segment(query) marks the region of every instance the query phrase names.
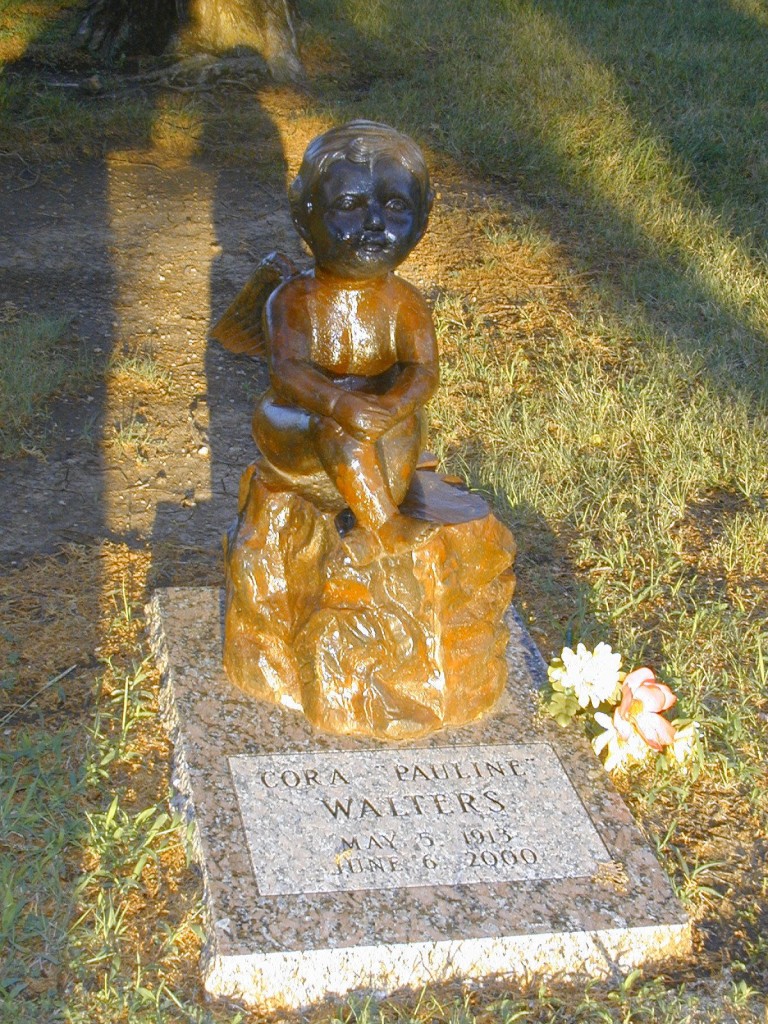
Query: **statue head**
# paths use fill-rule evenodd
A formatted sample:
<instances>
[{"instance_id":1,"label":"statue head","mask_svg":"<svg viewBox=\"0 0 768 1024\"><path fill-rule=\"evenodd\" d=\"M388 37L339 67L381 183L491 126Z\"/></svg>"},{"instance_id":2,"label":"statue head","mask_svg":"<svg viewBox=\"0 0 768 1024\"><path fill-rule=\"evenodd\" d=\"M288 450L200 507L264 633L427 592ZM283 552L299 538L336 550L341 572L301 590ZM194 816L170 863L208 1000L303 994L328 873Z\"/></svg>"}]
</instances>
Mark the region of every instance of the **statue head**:
<instances>
[{"instance_id":1,"label":"statue head","mask_svg":"<svg viewBox=\"0 0 768 1024\"><path fill-rule=\"evenodd\" d=\"M385 274L404 260L423 235L433 200L426 163L419 147L408 137L385 125L358 119L314 138L306 150L299 173L289 191L292 214L297 229L312 251L319 267L343 277L359 280Z\"/></svg>"}]
</instances>

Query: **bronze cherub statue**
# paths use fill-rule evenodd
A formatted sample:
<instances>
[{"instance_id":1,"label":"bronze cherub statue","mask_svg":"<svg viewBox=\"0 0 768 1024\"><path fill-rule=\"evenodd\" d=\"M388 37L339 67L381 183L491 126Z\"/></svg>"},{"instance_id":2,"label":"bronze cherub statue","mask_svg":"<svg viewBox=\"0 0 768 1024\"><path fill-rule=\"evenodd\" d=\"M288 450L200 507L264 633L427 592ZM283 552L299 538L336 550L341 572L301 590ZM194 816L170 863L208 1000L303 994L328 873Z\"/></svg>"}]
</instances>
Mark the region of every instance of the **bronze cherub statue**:
<instances>
[{"instance_id":1,"label":"bronze cherub statue","mask_svg":"<svg viewBox=\"0 0 768 1024\"><path fill-rule=\"evenodd\" d=\"M227 542L228 592L224 662L233 681L249 691L303 709L314 723L335 731L397 738L422 734L447 723L470 720L495 701L506 674L498 663L501 615L512 593L513 540L478 496L448 485L437 472L417 472L426 431L424 407L439 383L437 346L430 311L418 291L394 272L424 235L433 199L425 158L414 141L385 125L355 120L311 141L289 195L294 223L315 258L314 268L300 274L282 257L270 256L216 326L211 335L234 350L267 354L271 385L257 403L252 429L262 457L244 476L239 523ZM448 616L475 617L476 586L482 582L486 610L493 591L492 624L474 629L485 637L493 685L478 687L482 698L446 698L444 665L430 665L427 650L435 647L418 607L436 602L421 580L407 601L426 559L431 577L447 580L460 553L472 560L448 605ZM423 680L385 682L415 654ZM277 516L285 533L277 544L267 525ZM448 621L436 627L443 642L452 629Z\"/></svg>"}]
</instances>

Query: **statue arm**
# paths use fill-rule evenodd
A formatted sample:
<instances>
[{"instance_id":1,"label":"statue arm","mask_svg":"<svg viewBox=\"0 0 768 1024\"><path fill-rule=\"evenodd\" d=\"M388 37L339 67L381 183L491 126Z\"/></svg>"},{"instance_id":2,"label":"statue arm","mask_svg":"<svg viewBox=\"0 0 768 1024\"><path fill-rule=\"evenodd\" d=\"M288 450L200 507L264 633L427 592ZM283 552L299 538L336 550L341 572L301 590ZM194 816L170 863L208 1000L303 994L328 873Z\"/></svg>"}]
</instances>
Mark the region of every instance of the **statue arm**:
<instances>
[{"instance_id":1,"label":"statue arm","mask_svg":"<svg viewBox=\"0 0 768 1024\"><path fill-rule=\"evenodd\" d=\"M380 398L381 405L394 411L398 421L406 418L425 405L435 392L438 382L437 366L429 367L423 364L401 364L401 371L394 386Z\"/></svg>"},{"instance_id":2,"label":"statue arm","mask_svg":"<svg viewBox=\"0 0 768 1024\"><path fill-rule=\"evenodd\" d=\"M439 377L437 342L430 312L419 295L408 286L411 293L409 301L403 304L397 324L397 350L400 372L395 383L380 400L383 405L396 413L398 420L405 418L426 404L434 393L438 385Z\"/></svg>"},{"instance_id":3,"label":"statue arm","mask_svg":"<svg viewBox=\"0 0 768 1024\"><path fill-rule=\"evenodd\" d=\"M311 413L327 417L333 417L335 405L345 392L331 381L328 377L306 360L282 356L270 362L270 378L273 389L279 397Z\"/></svg>"},{"instance_id":4,"label":"statue arm","mask_svg":"<svg viewBox=\"0 0 768 1024\"><path fill-rule=\"evenodd\" d=\"M360 440L372 442L376 440L402 418L399 413L385 406L380 397L356 392L351 392L335 384L321 371L305 360L283 356L271 363L271 381L273 389L278 396L309 412L335 420L343 430Z\"/></svg>"}]
</instances>

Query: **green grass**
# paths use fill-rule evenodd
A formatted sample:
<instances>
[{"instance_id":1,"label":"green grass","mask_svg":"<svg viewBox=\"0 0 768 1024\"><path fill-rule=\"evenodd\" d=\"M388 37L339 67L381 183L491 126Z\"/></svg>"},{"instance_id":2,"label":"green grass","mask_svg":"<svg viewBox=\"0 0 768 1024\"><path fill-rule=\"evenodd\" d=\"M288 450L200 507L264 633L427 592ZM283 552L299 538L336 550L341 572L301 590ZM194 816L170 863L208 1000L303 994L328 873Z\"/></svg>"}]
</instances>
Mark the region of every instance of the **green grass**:
<instances>
[{"instance_id":1,"label":"green grass","mask_svg":"<svg viewBox=\"0 0 768 1024\"><path fill-rule=\"evenodd\" d=\"M148 89L138 86L126 92L114 69L99 66L89 55L74 46L75 34L85 4L80 0L7 0L0 7L0 147L4 154L18 155L35 163L39 160L102 156L107 149L147 146L150 142L153 108Z\"/></svg>"},{"instance_id":2,"label":"green grass","mask_svg":"<svg viewBox=\"0 0 768 1024\"><path fill-rule=\"evenodd\" d=\"M101 157L108 149L141 148L150 144L152 105L148 98L140 92L133 95L117 94L110 92L89 96L86 90L80 90L79 83L90 77L88 71L64 72L64 85L41 71L21 74L6 69L5 77L0 77L0 129L3 139L2 150L7 155L18 155L34 163L46 159ZM112 85L114 81L104 77L104 85Z\"/></svg>"},{"instance_id":3,"label":"green grass","mask_svg":"<svg viewBox=\"0 0 768 1024\"><path fill-rule=\"evenodd\" d=\"M94 683L90 724L82 723L81 715L57 717L38 709L37 722L16 730L18 707L4 713L5 741L0 752L0 881L4 890L0 931L0 1022L18 1024L63 1021L73 1024L104 1022L211 1021L209 1013L193 1006L181 1011L179 999L163 980L157 964L174 955L181 934L199 930L197 908L180 894L177 904L185 909L156 922L139 952L136 937L136 907L150 906L164 894L156 894L158 866L165 855L174 854L187 842L181 821L168 813L164 792L157 801L138 789L133 773L151 774L146 767L147 748L141 732L146 718L157 721L156 690L146 665L115 664L109 658ZM130 585L125 579L116 599L115 633L136 628Z\"/></svg>"},{"instance_id":4,"label":"green grass","mask_svg":"<svg viewBox=\"0 0 768 1024\"><path fill-rule=\"evenodd\" d=\"M4 837L0 854L0 883L4 895L1 924L3 954L0 960L0 1011L9 1022L12 1008L21 1006L33 993L36 999L42 997L38 1012L44 1014L51 1010L51 1000L46 997L46 990L55 995L55 975L62 965L66 943L68 902L67 883L61 876L65 857L71 856L79 841L79 825L68 812L70 797L80 786L79 768L73 755L73 736L63 730L52 736L36 731L21 733L12 749L0 751L0 764L3 782L0 800L0 831Z\"/></svg>"},{"instance_id":5,"label":"green grass","mask_svg":"<svg viewBox=\"0 0 768 1024\"><path fill-rule=\"evenodd\" d=\"M495 315L487 302L470 303L460 271L441 293L434 311L443 350L441 391L433 405L434 444L447 463L491 495L520 540L518 597L548 658L566 641L609 642L624 655L625 668L648 663L677 689L681 713L700 719L707 748L705 773L695 783L644 769L631 772L620 784L634 812L657 842L662 859L700 925L731 951L745 984L768 992L768 959L764 942L765 882L734 850L744 840L747 858L761 864L768 830L768 692L768 557L766 553L768 397L768 80L768 7L763 3L661 0L621 3L491 0L472 5L446 0L438 10L412 0L306 0L307 38L333 38L340 64L325 79L324 103L333 120L362 115L396 124L497 185L490 203L468 200L479 227L474 261L496 291L505 261L541 267L559 277L559 290L527 292L524 273L511 273L511 314ZM705 834L713 803L727 803L726 824Z\"/></svg>"},{"instance_id":6,"label":"green grass","mask_svg":"<svg viewBox=\"0 0 768 1024\"><path fill-rule=\"evenodd\" d=\"M0 457L13 457L28 452L40 451L49 425L45 414L51 399L58 394L75 391L94 374L91 360L82 346L72 339L67 320L20 314L15 310L0 322Z\"/></svg>"},{"instance_id":7,"label":"green grass","mask_svg":"<svg viewBox=\"0 0 768 1024\"><path fill-rule=\"evenodd\" d=\"M68 37L76 23L75 11L82 6L80 0L44 0L38 3L27 0L4 0L0 10L0 60L7 61L17 59L30 52L45 52L42 42L49 48L57 46L67 48Z\"/></svg>"},{"instance_id":8,"label":"green grass","mask_svg":"<svg viewBox=\"0 0 768 1024\"><path fill-rule=\"evenodd\" d=\"M673 0L612 4L540 0L536 2L487 2L476 5L470 19L462 2L442 3L439 18L427 6L404 0L384 4L349 0L307 0L309 22L333 33L339 48L365 83L365 97L353 106L342 96L343 109L391 120L444 147L477 168L526 189L531 195L567 204L568 244L577 263L608 273L622 298L646 300L657 331L678 330L680 342L702 351L716 367L723 332L732 336L734 354L751 364L731 371L749 378L756 333L764 330L767 312L765 195L768 178L768 84L763 73L767 45L765 28L730 5L711 0L691 5ZM717 159L703 144L718 143Z\"/></svg>"},{"instance_id":9,"label":"green grass","mask_svg":"<svg viewBox=\"0 0 768 1024\"><path fill-rule=\"evenodd\" d=\"M137 352L123 352L110 360L109 370L112 375L129 379L136 386L144 385L149 387L166 388L170 386L171 380L171 373L160 365L151 349Z\"/></svg>"},{"instance_id":10,"label":"green grass","mask_svg":"<svg viewBox=\"0 0 768 1024\"><path fill-rule=\"evenodd\" d=\"M153 435L151 426L143 415L132 410L113 424L112 430L108 436L108 443L113 444L124 453L137 452L143 452L146 448L158 443L158 439Z\"/></svg>"},{"instance_id":11,"label":"green grass","mask_svg":"<svg viewBox=\"0 0 768 1024\"><path fill-rule=\"evenodd\" d=\"M154 149L156 154L176 160L204 153L224 161L249 160L283 184L282 151L270 119L256 98L268 79L262 64L245 56L230 57L218 63L192 57L178 61L171 57L140 58L126 67L105 64L74 45L76 29L86 3L81 0L6 0L0 11L0 154L17 157L34 166L47 160L100 159L113 151ZM221 104L222 94L226 92L228 102Z\"/></svg>"}]
</instances>

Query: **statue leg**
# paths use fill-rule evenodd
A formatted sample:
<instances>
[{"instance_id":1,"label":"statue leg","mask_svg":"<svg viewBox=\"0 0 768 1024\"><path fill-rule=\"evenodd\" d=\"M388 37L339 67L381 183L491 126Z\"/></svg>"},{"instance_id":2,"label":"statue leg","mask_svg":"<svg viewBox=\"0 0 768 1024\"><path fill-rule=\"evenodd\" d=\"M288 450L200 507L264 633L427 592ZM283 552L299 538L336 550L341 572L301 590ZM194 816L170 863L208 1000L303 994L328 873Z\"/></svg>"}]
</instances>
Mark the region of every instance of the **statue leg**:
<instances>
[{"instance_id":1,"label":"statue leg","mask_svg":"<svg viewBox=\"0 0 768 1024\"><path fill-rule=\"evenodd\" d=\"M312 447L309 443L311 415L298 407L278 403L271 391L267 391L257 403L252 422L253 436L263 456L281 472L304 474L317 471L320 467Z\"/></svg>"},{"instance_id":2,"label":"statue leg","mask_svg":"<svg viewBox=\"0 0 768 1024\"><path fill-rule=\"evenodd\" d=\"M313 442L313 417L303 409L280 402L270 388L257 403L252 422L252 433L262 455L261 474L265 485L273 490L290 490L311 502L324 511L339 512L344 506L344 500L330 479L316 452Z\"/></svg>"},{"instance_id":3,"label":"statue leg","mask_svg":"<svg viewBox=\"0 0 768 1024\"><path fill-rule=\"evenodd\" d=\"M422 410L395 425L376 443L380 452L382 469L394 502L398 507L405 497L414 474L419 457L425 441L425 416Z\"/></svg>"},{"instance_id":4,"label":"statue leg","mask_svg":"<svg viewBox=\"0 0 768 1024\"><path fill-rule=\"evenodd\" d=\"M376 532L397 513L397 506L393 498L378 449L376 444L360 441L348 434L332 419L325 417L314 417L313 441L316 452L329 477L353 513L359 525L370 531Z\"/></svg>"},{"instance_id":5,"label":"statue leg","mask_svg":"<svg viewBox=\"0 0 768 1024\"><path fill-rule=\"evenodd\" d=\"M359 441L347 434L334 420L318 418L314 436L316 450L330 477L355 516L357 525L344 536L343 545L358 566L368 564L383 553L393 554L401 550L411 549L423 542L434 532L434 525L414 520L400 513L398 507L405 495L413 475L421 446L421 420L415 416L399 424L374 444Z\"/></svg>"},{"instance_id":6,"label":"statue leg","mask_svg":"<svg viewBox=\"0 0 768 1024\"><path fill-rule=\"evenodd\" d=\"M357 524L344 538L345 546L359 564L365 564L384 550L391 552L412 545L432 528L401 515L398 510L412 479L422 442L422 420L419 413L401 422L375 443L362 442L349 435L331 418L312 415L297 407L281 403L270 389L259 401L253 417L253 433L266 465L262 469L263 482L273 490L291 490L325 511L339 512L346 504L354 514Z\"/></svg>"}]
</instances>

